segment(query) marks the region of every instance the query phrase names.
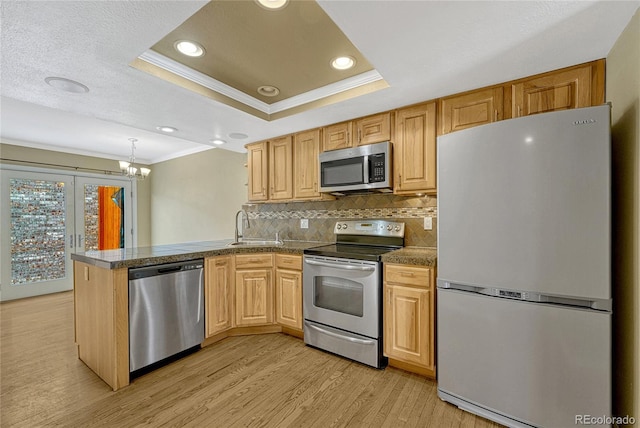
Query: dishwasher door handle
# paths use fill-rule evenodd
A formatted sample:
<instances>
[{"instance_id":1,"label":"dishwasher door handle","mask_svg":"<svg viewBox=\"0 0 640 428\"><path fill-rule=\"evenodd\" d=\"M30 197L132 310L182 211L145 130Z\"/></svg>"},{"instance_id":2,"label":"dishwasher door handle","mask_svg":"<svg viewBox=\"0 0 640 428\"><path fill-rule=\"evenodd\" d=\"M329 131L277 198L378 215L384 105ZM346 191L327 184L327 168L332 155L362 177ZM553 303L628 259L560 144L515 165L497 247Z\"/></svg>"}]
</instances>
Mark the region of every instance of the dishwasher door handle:
<instances>
[{"instance_id":1,"label":"dishwasher door handle","mask_svg":"<svg viewBox=\"0 0 640 428\"><path fill-rule=\"evenodd\" d=\"M173 272L177 272L182 270L182 266L175 266L171 267L165 268L160 268L157 270L158 274L164 274Z\"/></svg>"}]
</instances>

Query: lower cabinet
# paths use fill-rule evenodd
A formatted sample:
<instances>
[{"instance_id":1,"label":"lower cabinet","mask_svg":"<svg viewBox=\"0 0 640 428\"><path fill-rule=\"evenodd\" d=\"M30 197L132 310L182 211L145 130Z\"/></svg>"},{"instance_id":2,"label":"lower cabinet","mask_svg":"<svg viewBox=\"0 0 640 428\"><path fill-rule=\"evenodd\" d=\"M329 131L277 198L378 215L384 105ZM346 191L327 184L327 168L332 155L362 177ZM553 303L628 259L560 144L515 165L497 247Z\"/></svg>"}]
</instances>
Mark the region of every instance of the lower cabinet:
<instances>
[{"instance_id":1,"label":"lower cabinet","mask_svg":"<svg viewBox=\"0 0 640 428\"><path fill-rule=\"evenodd\" d=\"M216 334L227 330L233 327L233 263L232 256L219 256L207 258L205 262L205 291L206 313L206 332L205 337L210 337Z\"/></svg>"},{"instance_id":2,"label":"lower cabinet","mask_svg":"<svg viewBox=\"0 0 640 428\"><path fill-rule=\"evenodd\" d=\"M238 327L247 327L270 326L274 328L279 326L289 329L289 333L298 336L302 336L302 255L261 253L259 254L244 254L210 257L205 260L206 335L206 339L229 330L231 334L238 334L239 330L232 330Z\"/></svg>"},{"instance_id":3,"label":"lower cabinet","mask_svg":"<svg viewBox=\"0 0 640 428\"><path fill-rule=\"evenodd\" d=\"M390 359L389 364L412 371L435 377L435 366L434 293L434 269L429 267L391 264L385 264L384 269L384 354Z\"/></svg>"},{"instance_id":4,"label":"lower cabinet","mask_svg":"<svg viewBox=\"0 0 640 428\"><path fill-rule=\"evenodd\" d=\"M248 255L235 255L235 323L237 327L242 327L272 324L274 319L273 267L273 254L252 254Z\"/></svg>"},{"instance_id":5,"label":"lower cabinet","mask_svg":"<svg viewBox=\"0 0 640 428\"><path fill-rule=\"evenodd\" d=\"M276 322L280 325L302 331L303 326L302 323L303 318L302 313L302 257L297 255L290 255L276 254L275 288L276 308Z\"/></svg>"}]
</instances>

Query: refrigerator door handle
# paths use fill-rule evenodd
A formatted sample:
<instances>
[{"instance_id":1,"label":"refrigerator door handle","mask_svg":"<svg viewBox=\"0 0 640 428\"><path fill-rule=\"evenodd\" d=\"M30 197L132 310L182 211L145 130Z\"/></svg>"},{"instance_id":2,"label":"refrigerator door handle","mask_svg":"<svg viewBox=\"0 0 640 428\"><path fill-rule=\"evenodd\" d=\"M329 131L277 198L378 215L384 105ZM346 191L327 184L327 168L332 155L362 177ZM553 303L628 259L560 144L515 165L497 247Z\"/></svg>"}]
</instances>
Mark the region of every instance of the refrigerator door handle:
<instances>
[{"instance_id":1,"label":"refrigerator door handle","mask_svg":"<svg viewBox=\"0 0 640 428\"><path fill-rule=\"evenodd\" d=\"M437 279L437 287L441 289L452 290L475 293L493 297L506 298L529 302L578 307L597 311L612 312L612 299L587 299L569 296L557 296L525 291L504 289L491 287L485 287L455 283L441 279Z\"/></svg>"}]
</instances>

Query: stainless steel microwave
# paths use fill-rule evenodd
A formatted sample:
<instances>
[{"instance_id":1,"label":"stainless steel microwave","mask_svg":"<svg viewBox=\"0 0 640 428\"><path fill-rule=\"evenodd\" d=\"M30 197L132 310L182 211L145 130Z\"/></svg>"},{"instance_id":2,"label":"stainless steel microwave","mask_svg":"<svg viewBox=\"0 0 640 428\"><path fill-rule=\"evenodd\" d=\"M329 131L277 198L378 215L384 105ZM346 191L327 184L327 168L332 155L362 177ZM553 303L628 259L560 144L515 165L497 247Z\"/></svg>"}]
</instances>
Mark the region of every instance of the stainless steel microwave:
<instances>
[{"instance_id":1,"label":"stainless steel microwave","mask_svg":"<svg viewBox=\"0 0 640 428\"><path fill-rule=\"evenodd\" d=\"M380 143L320 153L319 159L320 181L320 192L335 193L358 190L373 190L387 192L392 192L392 145L389 141Z\"/></svg>"}]
</instances>

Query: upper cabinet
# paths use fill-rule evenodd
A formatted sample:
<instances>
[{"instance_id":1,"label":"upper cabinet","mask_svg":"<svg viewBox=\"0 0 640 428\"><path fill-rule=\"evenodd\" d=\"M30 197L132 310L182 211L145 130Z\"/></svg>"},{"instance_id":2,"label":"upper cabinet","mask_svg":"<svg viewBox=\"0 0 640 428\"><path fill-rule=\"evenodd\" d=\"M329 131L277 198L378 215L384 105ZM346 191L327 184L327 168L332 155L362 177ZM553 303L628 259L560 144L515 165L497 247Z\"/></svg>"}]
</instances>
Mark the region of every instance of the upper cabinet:
<instances>
[{"instance_id":1,"label":"upper cabinet","mask_svg":"<svg viewBox=\"0 0 640 428\"><path fill-rule=\"evenodd\" d=\"M518 117L547 112L600 105L604 103L604 59L579 66L543 74L535 77L515 82L510 85L511 97L511 117Z\"/></svg>"},{"instance_id":2,"label":"upper cabinet","mask_svg":"<svg viewBox=\"0 0 640 428\"><path fill-rule=\"evenodd\" d=\"M309 199L320 198L321 196L318 190L319 162L318 160L320 151L320 129L316 129L295 134L293 151L294 163L293 167L294 173L294 199Z\"/></svg>"},{"instance_id":3,"label":"upper cabinet","mask_svg":"<svg viewBox=\"0 0 640 428\"><path fill-rule=\"evenodd\" d=\"M394 168L394 194L436 193L436 102L431 102L397 110L396 115L396 135L393 146Z\"/></svg>"},{"instance_id":4,"label":"upper cabinet","mask_svg":"<svg viewBox=\"0 0 640 428\"><path fill-rule=\"evenodd\" d=\"M389 111L385 113L377 114L356 120L354 128L355 130L356 144L358 146L377 143L391 140L392 122L392 115Z\"/></svg>"},{"instance_id":5,"label":"upper cabinet","mask_svg":"<svg viewBox=\"0 0 640 428\"><path fill-rule=\"evenodd\" d=\"M269 153L269 166L268 170L269 182L269 200L285 200L293 198L293 163L292 140L292 136L285 136L268 141Z\"/></svg>"},{"instance_id":6,"label":"upper cabinet","mask_svg":"<svg viewBox=\"0 0 640 428\"><path fill-rule=\"evenodd\" d=\"M323 139L322 152L346 148L353 147L352 134L352 122L348 121L328 126L323 128Z\"/></svg>"},{"instance_id":7,"label":"upper cabinet","mask_svg":"<svg viewBox=\"0 0 640 428\"><path fill-rule=\"evenodd\" d=\"M495 87L439 99L439 125L438 134L443 135L451 132L460 130L501 120L504 118L503 107L503 87Z\"/></svg>"},{"instance_id":8,"label":"upper cabinet","mask_svg":"<svg viewBox=\"0 0 640 428\"><path fill-rule=\"evenodd\" d=\"M393 124L393 116L391 112L386 112L365 117L352 121L338 123L323 128L323 137L322 152L376 143L391 140Z\"/></svg>"},{"instance_id":9,"label":"upper cabinet","mask_svg":"<svg viewBox=\"0 0 640 428\"><path fill-rule=\"evenodd\" d=\"M253 143L246 146L248 153L248 159L247 163L248 173L248 197L249 201L264 201L268 200L268 172L269 168L268 161L268 143L264 140L263 142Z\"/></svg>"}]
</instances>

